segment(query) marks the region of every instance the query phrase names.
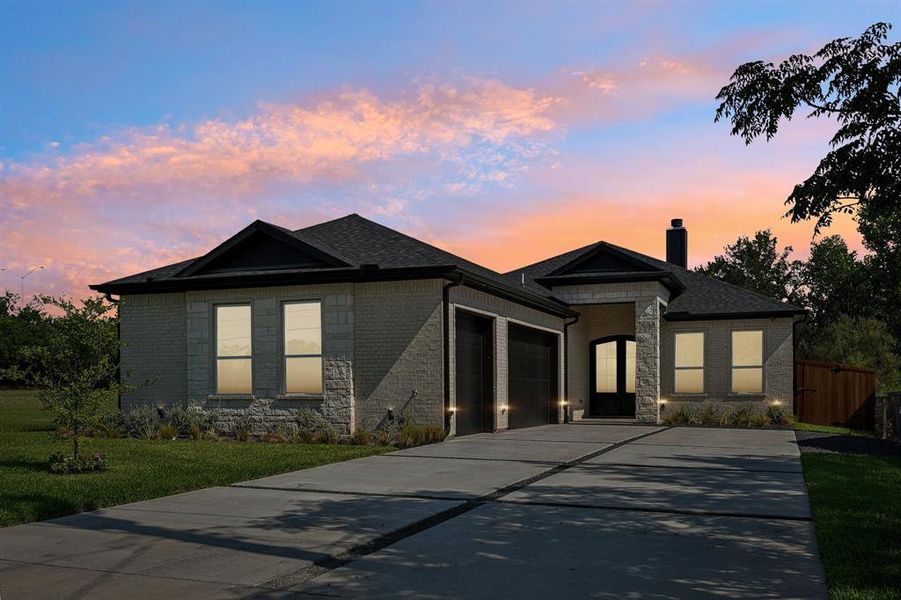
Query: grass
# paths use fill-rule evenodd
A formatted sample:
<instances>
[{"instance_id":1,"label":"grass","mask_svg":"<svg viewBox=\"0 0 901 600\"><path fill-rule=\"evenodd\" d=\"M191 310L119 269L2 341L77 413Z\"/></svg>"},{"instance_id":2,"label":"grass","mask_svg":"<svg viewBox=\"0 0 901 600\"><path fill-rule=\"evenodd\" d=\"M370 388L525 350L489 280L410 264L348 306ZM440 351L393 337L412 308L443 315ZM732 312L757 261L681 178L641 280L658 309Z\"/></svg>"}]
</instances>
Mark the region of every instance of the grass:
<instances>
[{"instance_id":1,"label":"grass","mask_svg":"<svg viewBox=\"0 0 901 600\"><path fill-rule=\"evenodd\" d=\"M795 422L794 429L798 431L805 431L826 433L874 437L875 433L866 431L851 429L842 427Z\"/></svg>"},{"instance_id":2,"label":"grass","mask_svg":"<svg viewBox=\"0 0 901 600\"><path fill-rule=\"evenodd\" d=\"M83 441L83 452L103 452L111 465L107 472L76 475L55 475L48 472L48 457L55 451L71 453L71 440L56 439L50 416L42 410L34 392L2 390L0 394L0 527L50 518L98 508L235 482L384 452L392 449L385 447L338 445L244 443L229 441L106 439L88 439Z\"/></svg>"},{"instance_id":3,"label":"grass","mask_svg":"<svg viewBox=\"0 0 901 600\"><path fill-rule=\"evenodd\" d=\"M801 457L813 512L818 544L827 579L830 596L833 600L901 600L901 458L891 457L821 453L803 453Z\"/></svg>"}]
</instances>

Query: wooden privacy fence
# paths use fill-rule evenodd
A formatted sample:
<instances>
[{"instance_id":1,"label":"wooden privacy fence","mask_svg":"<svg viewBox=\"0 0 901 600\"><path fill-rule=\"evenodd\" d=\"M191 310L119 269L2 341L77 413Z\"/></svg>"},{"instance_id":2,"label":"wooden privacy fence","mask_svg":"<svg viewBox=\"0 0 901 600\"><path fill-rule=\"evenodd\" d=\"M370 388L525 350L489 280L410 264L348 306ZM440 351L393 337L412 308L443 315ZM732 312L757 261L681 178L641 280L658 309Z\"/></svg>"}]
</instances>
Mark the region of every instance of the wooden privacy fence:
<instances>
[{"instance_id":1,"label":"wooden privacy fence","mask_svg":"<svg viewBox=\"0 0 901 600\"><path fill-rule=\"evenodd\" d=\"M873 370L809 360L797 360L794 365L794 413L800 421L814 424L835 425L864 430L873 430L875 426L875 402L876 374Z\"/></svg>"}]
</instances>

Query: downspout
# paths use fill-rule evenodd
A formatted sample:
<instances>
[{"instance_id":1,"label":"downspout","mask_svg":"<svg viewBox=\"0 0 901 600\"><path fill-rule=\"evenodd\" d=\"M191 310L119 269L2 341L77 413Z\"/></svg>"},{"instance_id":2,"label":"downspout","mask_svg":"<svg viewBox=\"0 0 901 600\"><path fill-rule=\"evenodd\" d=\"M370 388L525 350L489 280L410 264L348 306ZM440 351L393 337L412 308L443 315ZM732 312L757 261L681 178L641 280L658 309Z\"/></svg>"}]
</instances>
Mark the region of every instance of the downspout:
<instances>
[{"instance_id":1,"label":"downspout","mask_svg":"<svg viewBox=\"0 0 901 600\"><path fill-rule=\"evenodd\" d=\"M462 274L456 273L448 283L444 285L442 291L443 313L443 344L444 348L443 365L444 410L444 428L448 433L450 429L450 350L449 298L450 288L462 285L464 279Z\"/></svg>"},{"instance_id":2,"label":"downspout","mask_svg":"<svg viewBox=\"0 0 901 600\"><path fill-rule=\"evenodd\" d=\"M568 351L569 327L579 321L580 314L577 314L572 321L565 321L564 326L563 346L564 366L564 400L567 404L564 404L564 423L570 422L569 393L569 355Z\"/></svg>"},{"instance_id":3,"label":"downspout","mask_svg":"<svg viewBox=\"0 0 901 600\"><path fill-rule=\"evenodd\" d=\"M116 381L120 389L121 387L121 322L119 312L119 305L121 298L117 300L112 297L112 293L108 292L105 295L106 300L115 306L117 311L117 345L116 368ZM117 408L120 412L122 409L122 400L121 391L117 390Z\"/></svg>"}]
</instances>

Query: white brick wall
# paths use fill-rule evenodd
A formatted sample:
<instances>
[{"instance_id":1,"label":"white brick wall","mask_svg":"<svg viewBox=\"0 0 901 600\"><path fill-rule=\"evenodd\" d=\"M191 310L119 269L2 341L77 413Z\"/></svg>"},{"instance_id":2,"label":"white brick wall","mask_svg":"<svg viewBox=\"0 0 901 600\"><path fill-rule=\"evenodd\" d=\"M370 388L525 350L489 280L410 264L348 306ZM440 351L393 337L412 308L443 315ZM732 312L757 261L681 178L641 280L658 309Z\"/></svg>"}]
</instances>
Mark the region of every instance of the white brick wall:
<instances>
[{"instance_id":1,"label":"white brick wall","mask_svg":"<svg viewBox=\"0 0 901 600\"><path fill-rule=\"evenodd\" d=\"M186 307L183 293L123 296L118 307L121 318L120 337L123 342L121 353L121 372L123 383L141 384L149 380L151 384L122 396L123 408L144 404L162 405L173 402L184 402L187 395L185 372L187 338L186 333Z\"/></svg>"},{"instance_id":2,"label":"white brick wall","mask_svg":"<svg viewBox=\"0 0 901 600\"><path fill-rule=\"evenodd\" d=\"M694 406L708 402L720 404L725 408L748 402L757 404L762 411L770 400L778 400L784 403L787 413L791 414L793 400L793 318L762 318L755 319L665 322L662 333L661 362L661 396L668 401L664 411L671 410L683 403ZM764 395L731 395L731 331L743 329L764 329ZM703 331L705 335L705 393L701 395L680 395L674 393L674 333L678 331Z\"/></svg>"},{"instance_id":3,"label":"white brick wall","mask_svg":"<svg viewBox=\"0 0 901 600\"><path fill-rule=\"evenodd\" d=\"M443 371L442 280L416 280L412 281L361 283L355 286L355 384L358 424L371 429L386 418L390 407L395 415L411 417L416 423L443 425Z\"/></svg>"}]
</instances>

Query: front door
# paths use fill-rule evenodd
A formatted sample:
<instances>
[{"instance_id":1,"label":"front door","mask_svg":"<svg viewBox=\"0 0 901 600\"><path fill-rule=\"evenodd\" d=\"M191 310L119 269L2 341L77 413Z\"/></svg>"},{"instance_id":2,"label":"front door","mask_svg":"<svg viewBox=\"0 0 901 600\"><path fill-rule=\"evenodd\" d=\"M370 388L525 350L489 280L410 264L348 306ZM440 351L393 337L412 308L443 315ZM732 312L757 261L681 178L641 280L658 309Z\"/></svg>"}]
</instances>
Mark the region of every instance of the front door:
<instances>
[{"instance_id":1,"label":"front door","mask_svg":"<svg viewBox=\"0 0 901 600\"><path fill-rule=\"evenodd\" d=\"M636 347L633 336L610 336L593 341L590 345L590 387L589 416L635 417L635 381Z\"/></svg>"}]
</instances>

